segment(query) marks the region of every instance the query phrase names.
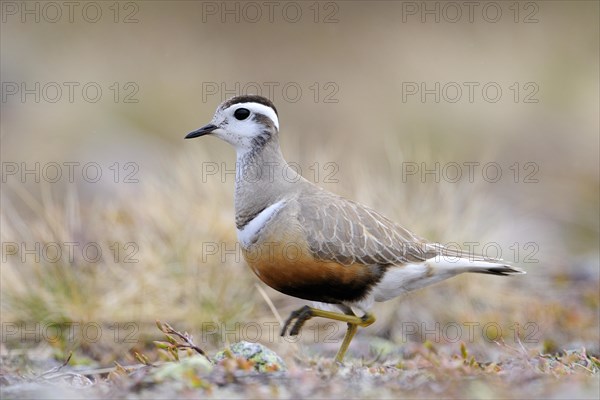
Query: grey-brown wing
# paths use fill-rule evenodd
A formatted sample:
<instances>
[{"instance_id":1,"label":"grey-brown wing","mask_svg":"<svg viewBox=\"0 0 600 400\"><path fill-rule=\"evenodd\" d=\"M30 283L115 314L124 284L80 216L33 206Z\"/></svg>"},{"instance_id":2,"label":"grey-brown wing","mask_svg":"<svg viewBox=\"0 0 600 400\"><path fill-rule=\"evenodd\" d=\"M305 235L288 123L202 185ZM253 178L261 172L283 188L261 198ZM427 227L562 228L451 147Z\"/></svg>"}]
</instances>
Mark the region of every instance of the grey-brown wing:
<instances>
[{"instance_id":1,"label":"grey-brown wing","mask_svg":"<svg viewBox=\"0 0 600 400\"><path fill-rule=\"evenodd\" d=\"M314 256L322 260L334 261L346 265L357 263L368 265L378 264L383 265L419 262L435 256L438 253L434 245L415 235L373 210L359 204L323 190L318 190L298 198L300 209L298 217L301 227L305 231L309 246Z\"/></svg>"}]
</instances>

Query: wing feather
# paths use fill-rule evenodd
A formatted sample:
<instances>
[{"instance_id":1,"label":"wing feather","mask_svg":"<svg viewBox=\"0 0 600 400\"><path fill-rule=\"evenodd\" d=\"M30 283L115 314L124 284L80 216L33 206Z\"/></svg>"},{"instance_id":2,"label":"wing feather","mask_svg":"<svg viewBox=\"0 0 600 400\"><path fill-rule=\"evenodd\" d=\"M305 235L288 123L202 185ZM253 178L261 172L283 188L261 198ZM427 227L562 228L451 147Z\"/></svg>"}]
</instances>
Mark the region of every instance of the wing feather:
<instances>
[{"instance_id":1,"label":"wing feather","mask_svg":"<svg viewBox=\"0 0 600 400\"><path fill-rule=\"evenodd\" d=\"M323 190L318 190L298 197L300 210L298 217L300 225L305 231L310 249L315 257L323 260L334 261L347 265L358 263L369 265L377 264L386 265L423 261L438 254L436 248L428 245L427 241L415 235L373 210L359 204Z\"/></svg>"},{"instance_id":2,"label":"wing feather","mask_svg":"<svg viewBox=\"0 0 600 400\"><path fill-rule=\"evenodd\" d=\"M444 257L449 260L463 258L475 261L502 262L502 260L489 258L467 252L458 248L446 247L438 243L428 241L416 235L368 207L334 194L305 181L306 185L299 193L297 198L299 226L303 229L311 251L316 258L326 261L335 261L344 265L358 263L366 265L396 265L421 262L436 257Z\"/></svg>"}]
</instances>

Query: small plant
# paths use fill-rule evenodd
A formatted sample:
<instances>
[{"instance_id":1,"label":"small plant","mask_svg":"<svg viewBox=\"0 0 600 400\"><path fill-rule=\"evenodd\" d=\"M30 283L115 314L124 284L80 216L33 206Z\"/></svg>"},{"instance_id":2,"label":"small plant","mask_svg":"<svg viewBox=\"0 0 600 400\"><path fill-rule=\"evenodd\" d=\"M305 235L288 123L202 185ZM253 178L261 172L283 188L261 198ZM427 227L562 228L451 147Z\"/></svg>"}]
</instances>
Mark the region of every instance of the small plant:
<instances>
[{"instance_id":1,"label":"small plant","mask_svg":"<svg viewBox=\"0 0 600 400\"><path fill-rule=\"evenodd\" d=\"M157 319L156 323L159 330L165 334L167 341L154 341L154 343L159 350L168 360L175 361L179 361L179 351L184 350L189 353L193 351L203 356L212 364L213 362L206 352L199 347L193 342L193 338L189 333L185 332L182 333L174 329L167 323L163 323ZM148 358L142 355L136 354L136 358L141 362L147 365L149 364Z\"/></svg>"}]
</instances>

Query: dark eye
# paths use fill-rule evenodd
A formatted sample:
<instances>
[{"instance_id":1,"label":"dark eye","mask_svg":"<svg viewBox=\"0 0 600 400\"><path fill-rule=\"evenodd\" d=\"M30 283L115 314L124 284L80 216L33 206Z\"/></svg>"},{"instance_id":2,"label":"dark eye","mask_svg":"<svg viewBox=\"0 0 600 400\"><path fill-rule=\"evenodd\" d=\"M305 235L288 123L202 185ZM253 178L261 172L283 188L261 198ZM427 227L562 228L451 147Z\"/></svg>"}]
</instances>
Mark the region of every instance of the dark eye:
<instances>
[{"instance_id":1,"label":"dark eye","mask_svg":"<svg viewBox=\"0 0 600 400\"><path fill-rule=\"evenodd\" d=\"M250 115L250 111L248 109L244 108L238 108L234 113L234 117L239 120L245 120Z\"/></svg>"}]
</instances>

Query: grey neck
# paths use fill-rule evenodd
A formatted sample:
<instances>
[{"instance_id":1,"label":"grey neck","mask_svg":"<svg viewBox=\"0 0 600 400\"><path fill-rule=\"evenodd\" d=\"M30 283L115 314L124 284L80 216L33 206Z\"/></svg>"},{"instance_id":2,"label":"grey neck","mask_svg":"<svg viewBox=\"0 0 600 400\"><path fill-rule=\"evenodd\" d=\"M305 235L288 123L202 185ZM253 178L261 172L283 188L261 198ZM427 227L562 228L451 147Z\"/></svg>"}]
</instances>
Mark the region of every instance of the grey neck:
<instances>
[{"instance_id":1,"label":"grey neck","mask_svg":"<svg viewBox=\"0 0 600 400\"><path fill-rule=\"evenodd\" d=\"M288 165L281 152L277 135L275 133L267 141L246 152L238 151L236 171L236 179L234 199L236 216L236 228L241 229L259 213L267 207L281 199L284 194L290 191L290 186L301 179L293 168Z\"/></svg>"}]
</instances>

